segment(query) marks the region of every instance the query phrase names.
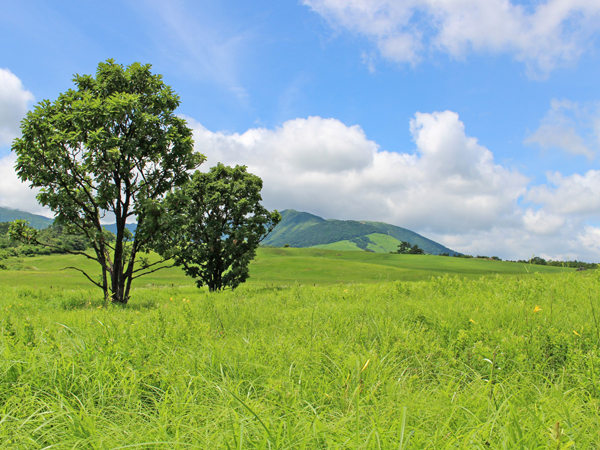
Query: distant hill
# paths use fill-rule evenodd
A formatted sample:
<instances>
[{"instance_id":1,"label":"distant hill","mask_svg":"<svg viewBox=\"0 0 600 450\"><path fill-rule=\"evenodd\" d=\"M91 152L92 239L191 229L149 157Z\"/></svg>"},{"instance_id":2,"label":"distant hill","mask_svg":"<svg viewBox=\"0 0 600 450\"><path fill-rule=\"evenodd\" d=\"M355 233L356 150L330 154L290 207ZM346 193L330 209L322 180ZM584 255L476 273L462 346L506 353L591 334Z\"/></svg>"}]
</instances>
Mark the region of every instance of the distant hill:
<instances>
[{"instance_id":1,"label":"distant hill","mask_svg":"<svg viewBox=\"0 0 600 450\"><path fill-rule=\"evenodd\" d=\"M385 253L396 250L401 240L417 245L428 253L435 255L442 253L453 255L458 253L442 245L409 230L385 223L379 222L344 220L327 220L312 214L289 209L282 212L282 220L261 244L270 246L281 247L287 244L292 247L303 248L311 247L341 251L348 250L358 251L362 250L380 253ZM38 215L4 207L0 207L0 222L11 222L18 219L27 220L31 226L37 229L42 229L52 225L53 219ZM104 224L104 228L116 234L116 224ZM135 232L136 224L127 224L128 230Z\"/></svg>"},{"instance_id":2,"label":"distant hill","mask_svg":"<svg viewBox=\"0 0 600 450\"><path fill-rule=\"evenodd\" d=\"M103 228L111 232L116 235L117 231L116 223L113 224L105 224L104 223ZM133 223L135 224L126 224L126 228L130 230L134 234L137 226L137 224Z\"/></svg>"},{"instance_id":3,"label":"distant hill","mask_svg":"<svg viewBox=\"0 0 600 450\"><path fill-rule=\"evenodd\" d=\"M32 227L38 229L43 229L48 227L52 225L53 219L48 218L43 216L21 211L14 209L4 207L0 207L0 222L11 222L15 220L27 220Z\"/></svg>"},{"instance_id":4,"label":"distant hill","mask_svg":"<svg viewBox=\"0 0 600 450\"><path fill-rule=\"evenodd\" d=\"M404 228L380 222L376 222L345 220L327 220L312 214L290 210L281 211L282 220L261 244L282 247L287 244L292 247L304 248L311 247L335 250L362 250L380 253L395 251L401 241L406 241L417 245L428 253L435 255L442 253L453 255L458 253L442 245Z\"/></svg>"},{"instance_id":5,"label":"distant hill","mask_svg":"<svg viewBox=\"0 0 600 450\"><path fill-rule=\"evenodd\" d=\"M43 216L5 207L0 207L0 222L11 222L18 219L21 220L27 220L32 227L38 229L43 229L51 226L54 220ZM102 226L109 231L116 234L116 224L106 224ZM135 232L137 224L127 224L126 226L130 231Z\"/></svg>"},{"instance_id":6,"label":"distant hill","mask_svg":"<svg viewBox=\"0 0 600 450\"><path fill-rule=\"evenodd\" d=\"M289 237L297 234L305 229L321 223L326 222L326 220L322 218L312 214L304 212L300 212L290 209L286 209L281 213L282 217L281 221L262 243L266 245L281 246L288 244L292 245L288 240Z\"/></svg>"}]
</instances>

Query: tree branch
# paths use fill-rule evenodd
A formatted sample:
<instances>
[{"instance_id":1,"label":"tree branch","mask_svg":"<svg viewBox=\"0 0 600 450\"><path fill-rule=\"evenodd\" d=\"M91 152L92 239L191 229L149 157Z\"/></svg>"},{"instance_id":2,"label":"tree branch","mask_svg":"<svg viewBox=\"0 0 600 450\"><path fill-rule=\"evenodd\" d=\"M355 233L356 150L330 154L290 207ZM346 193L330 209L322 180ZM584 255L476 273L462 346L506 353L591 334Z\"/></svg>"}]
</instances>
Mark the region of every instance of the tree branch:
<instances>
[{"instance_id":1,"label":"tree branch","mask_svg":"<svg viewBox=\"0 0 600 450\"><path fill-rule=\"evenodd\" d=\"M171 259L164 259L151 264L150 264L146 266L132 271L131 273L134 274L141 271L146 270L151 267L164 263L170 260ZM167 267L171 267L173 266L169 266Z\"/></svg>"},{"instance_id":2,"label":"tree branch","mask_svg":"<svg viewBox=\"0 0 600 450\"><path fill-rule=\"evenodd\" d=\"M86 272L81 269L74 267L70 266L59 270L65 270L70 269L78 271L82 273L90 281L95 285L100 288L103 289L103 286L101 285L97 282L92 279Z\"/></svg>"},{"instance_id":3,"label":"tree branch","mask_svg":"<svg viewBox=\"0 0 600 450\"><path fill-rule=\"evenodd\" d=\"M159 267L144 273L134 276L131 277L132 280L155 272L166 268L170 268L175 266L175 264L171 264L173 265L167 266ZM145 269L139 269L134 272L132 272L132 274L139 271L140 270L147 270Z\"/></svg>"},{"instance_id":4,"label":"tree branch","mask_svg":"<svg viewBox=\"0 0 600 450\"><path fill-rule=\"evenodd\" d=\"M84 252L80 251L66 249L66 248L55 245L54 244L44 243L36 239L31 240L27 243L32 243L34 244L52 248L58 249L67 253L75 255L81 255L87 257L87 258L97 262L100 263L99 259L92 256Z\"/></svg>"}]
</instances>

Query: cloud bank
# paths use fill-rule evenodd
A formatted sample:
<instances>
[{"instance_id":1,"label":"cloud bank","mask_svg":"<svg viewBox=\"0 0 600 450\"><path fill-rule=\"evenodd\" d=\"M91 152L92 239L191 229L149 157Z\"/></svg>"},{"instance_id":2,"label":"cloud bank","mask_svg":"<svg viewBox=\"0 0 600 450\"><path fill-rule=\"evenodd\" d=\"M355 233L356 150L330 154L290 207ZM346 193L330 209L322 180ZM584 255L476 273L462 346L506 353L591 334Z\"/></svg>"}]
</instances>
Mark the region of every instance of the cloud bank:
<instances>
[{"instance_id":1,"label":"cloud bank","mask_svg":"<svg viewBox=\"0 0 600 450\"><path fill-rule=\"evenodd\" d=\"M205 168L220 162L230 165L243 164L264 180L263 198L268 208L304 210L329 218L375 220L388 222L420 232L459 251L500 256L506 258L525 258L534 253L543 257L600 260L595 248L600 246L600 232L585 221L600 213L600 194L600 172L591 171L583 175L564 177L559 174L548 174L548 184L530 188L530 179L518 171L497 163L491 151L466 134L464 125L453 111L416 114L409 124L415 147L412 153L386 152L368 138L359 126L347 126L336 119L316 117L290 120L277 129L255 128L242 133L229 134L210 131L192 119L188 120L193 129L197 150L209 157ZM580 202L564 201L574 195Z\"/></svg>"},{"instance_id":2,"label":"cloud bank","mask_svg":"<svg viewBox=\"0 0 600 450\"><path fill-rule=\"evenodd\" d=\"M25 115L28 109L28 103L34 100L33 94L25 89L20 79L9 70L0 68L0 146L6 145L10 145L13 139L20 135L20 122Z\"/></svg>"},{"instance_id":3,"label":"cloud bank","mask_svg":"<svg viewBox=\"0 0 600 450\"><path fill-rule=\"evenodd\" d=\"M0 147L10 145L14 139L20 135L20 122L27 113L29 103L34 100L33 94L25 89L20 79L9 70L0 68ZM48 210L39 206L35 198L37 191L32 190L25 184L21 183L14 170L16 157L12 154L0 159L0 206L4 206L41 214L48 215Z\"/></svg>"},{"instance_id":4,"label":"cloud bank","mask_svg":"<svg viewBox=\"0 0 600 450\"><path fill-rule=\"evenodd\" d=\"M531 77L544 77L557 66L571 63L580 57L600 30L600 3L595 0L549 0L532 3L529 7L510 0L339 0L304 0L303 3L325 18L336 28L344 28L364 36L374 42L382 57L396 62L415 64L429 51L445 52L455 58L463 58L470 52L508 53L525 64Z\"/></svg>"},{"instance_id":5,"label":"cloud bank","mask_svg":"<svg viewBox=\"0 0 600 450\"><path fill-rule=\"evenodd\" d=\"M594 159L600 146L600 108L598 104L591 103L583 105L567 100L552 99L551 108L542 120L539 128L532 134L525 139L524 144L538 144L543 150L555 148L573 155L583 155L590 160Z\"/></svg>"}]
</instances>

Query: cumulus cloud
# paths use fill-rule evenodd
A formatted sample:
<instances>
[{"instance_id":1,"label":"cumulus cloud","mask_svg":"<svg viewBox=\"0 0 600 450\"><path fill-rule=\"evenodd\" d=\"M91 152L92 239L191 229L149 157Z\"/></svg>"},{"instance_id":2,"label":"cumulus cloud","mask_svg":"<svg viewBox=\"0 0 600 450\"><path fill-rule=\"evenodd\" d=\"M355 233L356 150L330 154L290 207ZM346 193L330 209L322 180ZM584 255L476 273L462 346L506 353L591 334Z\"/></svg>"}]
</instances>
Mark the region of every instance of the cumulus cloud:
<instances>
[{"instance_id":1,"label":"cumulus cloud","mask_svg":"<svg viewBox=\"0 0 600 450\"><path fill-rule=\"evenodd\" d=\"M600 246L600 229L586 223L600 212L600 171L590 171L583 175L564 176L559 173L548 173L548 183L531 187L529 178L518 171L496 163L492 152L466 133L464 124L455 112L445 111L430 113L416 113L409 124L414 144L413 152L400 153L384 151L358 125L348 126L336 119L316 117L289 120L276 129L256 128L240 133L212 132L191 118L187 120L194 130L196 149L209 157L204 170L218 162L246 165L264 180L263 198L267 207L281 210L289 208L313 213L328 218L384 221L417 231L458 251L473 254L497 255L506 258L526 258L534 254L547 258L596 261L600 259L595 249Z\"/></svg>"},{"instance_id":2,"label":"cumulus cloud","mask_svg":"<svg viewBox=\"0 0 600 450\"><path fill-rule=\"evenodd\" d=\"M306 210L330 218L383 220L413 229L462 234L467 230L488 229L496 223L517 223L520 219L515 210L518 199L525 194L528 178L520 173L496 164L491 152L465 133L464 126L456 113L446 111L429 114L417 113L409 124L416 147L414 153L397 153L381 150L376 143L368 139L360 126L348 126L335 119L325 119L318 117L290 120L277 129L256 128L239 135L210 131L191 120L197 149L208 156L208 166L221 162L228 164L244 164L264 179L263 197L270 208Z\"/></svg>"},{"instance_id":3,"label":"cumulus cloud","mask_svg":"<svg viewBox=\"0 0 600 450\"><path fill-rule=\"evenodd\" d=\"M596 0L550 0L535 2L529 7L510 0L377 0L303 0L304 4L327 19L334 27L342 27L365 36L374 42L383 57L401 63L417 63L426 51L437 50L445 52L456 58L463 58L470 51L482 52L509 53L517 60L525 63L531 76L544 76L557 66L577 60L599 31L600 5Z\"/></svg>"},{"instance_id":4,"label":"cumulus cloud","mask_svg":"<svg viewBox=\"0 0 600 450\"><path fill-rule=\"evenodd\" d=\"M20 181L15 172L14 167L16 160L16 156L12 154L0 159L0 206L12 208L37 214L41 214L49 217L53 217L49 210L40 206L35 197L38 193L38 189L30 189L27 184Z\"/></svg>"},{"instance_id":5,"label":"cumulus cloud","mask_svg":"<svg viewBox=\"0 0 600 450\"><path fill-rule=\"evenodd\" d=\"M20 122L27 112L29 102L34 100L32 93L25 89L20 79L9 70L0 68L0 146L10 145L13 140L20 135ZM29 189L28 185L21 182L16 175L14 168L16 157L12 154L0 159L0 206L9 207L47 215L48 211L40 207L35 199L36 192Z\"/></svg>"},{"instance_id":6,"label":"cumulus cloud","mask_svg":"<svg viewBox=\"0 0 600 450\"><path fill-rule=\"evenodd\" d=\"M532 187L527 195L527 200L539 204L544 205L545 209L554 214L571 215L575 215L587 218L600 215L600 171L594 170L590 170L583 174L575 174L568 176L564 176L558 172L547 173L548 184Z\"/></svg>"},{"instance_id":7,"label":"cumulus cloud","mask_svg":"<svg viewBox=\"0 0 600 450\"><path fill-rule=\"evenodd\" d=\"M598 262L600 253L600 228L574 221L566 221L563 225L550 233L540 233L536 230L529 230L522 227L497 227L484 231L475 231L469 234L453 235L430 233L428 237L453 249L457 249L464 253L475 255L498 256L505 259L529 259L532 255L539 256L546 259L594 262Z\"/></svg>"},{"instance_id":8,"label":"cumulus cloud","mask_svg":"<svg viewBox=\"0 0 600 450\"><path fill-rule=\"evenodd\" d=\"M571 154L585 156L590 160L594 159L600 140L600 112L597 104L590 104L581 106L577 103L566 100L561 101L553 99L551 103L551 108L542 120L539 128L531 135L525 139L524 144L537 144L544 149L557 148Z\"/></svg>"},{"instance_id":9,"label":"cumulus cloud","mask_svg":"<svg viewBox=\"0 0 600 450\"><path fill-rule=\"evenodd\" d=\"M26 113L28 108L28 103L34 100L32 93L25 89L20 79L9 70L0 68L0 146L5 145L9 145L20 133L19 123Z\"/></svg>"}]
</instances>

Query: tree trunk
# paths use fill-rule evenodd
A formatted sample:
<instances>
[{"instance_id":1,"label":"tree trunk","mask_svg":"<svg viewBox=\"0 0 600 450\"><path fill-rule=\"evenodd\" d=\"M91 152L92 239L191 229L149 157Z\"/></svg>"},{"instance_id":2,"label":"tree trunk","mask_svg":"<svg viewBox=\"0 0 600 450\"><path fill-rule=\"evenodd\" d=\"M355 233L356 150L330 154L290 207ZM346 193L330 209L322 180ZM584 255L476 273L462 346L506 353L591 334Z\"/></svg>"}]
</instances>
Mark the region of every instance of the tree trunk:
<instances>
[{"instance_id":1,"label":"tree trunk","mask_svg":"<svg viewBox=\"0 0 600 450\"><path fill-rule=\"evenodd\" d=\"M124 260L124 243L123 245L125 222L125 218L119 205L116 212L116 221L117 231L113 263L111 275L111 283L112 299L113 303L123 304L127 304L127 299L124 295Z\"/></svg>"}]
</instances>

